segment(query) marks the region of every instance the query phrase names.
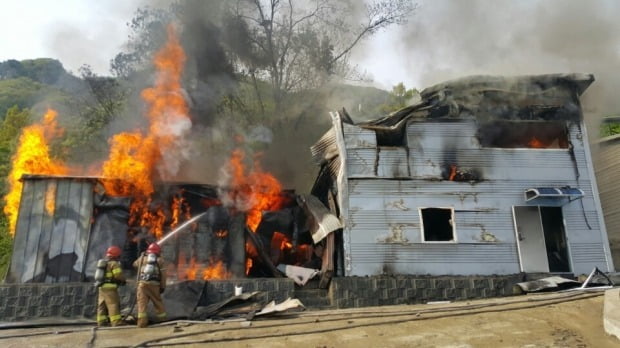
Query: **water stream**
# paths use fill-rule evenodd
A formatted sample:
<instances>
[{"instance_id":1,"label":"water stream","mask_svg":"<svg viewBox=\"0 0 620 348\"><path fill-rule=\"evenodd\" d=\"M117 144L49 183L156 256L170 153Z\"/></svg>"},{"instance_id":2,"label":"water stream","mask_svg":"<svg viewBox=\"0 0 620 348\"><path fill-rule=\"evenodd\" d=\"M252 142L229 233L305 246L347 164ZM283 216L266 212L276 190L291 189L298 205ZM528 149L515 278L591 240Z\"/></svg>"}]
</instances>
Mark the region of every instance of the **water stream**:
<instances>
[{"instance_id":1,"label":"water stream","mask_svg":"<svg viewBox=\"0 0 620 348\"><path fill-rule=\"evenodd\" d=\"M167 234L161 239L156 243L161 246L162 244L172 236L181 231L190 225L201 217L207 213L205 212L202 213L197 215L191 218L183 223Z\"/></svg>"}]
</instances>

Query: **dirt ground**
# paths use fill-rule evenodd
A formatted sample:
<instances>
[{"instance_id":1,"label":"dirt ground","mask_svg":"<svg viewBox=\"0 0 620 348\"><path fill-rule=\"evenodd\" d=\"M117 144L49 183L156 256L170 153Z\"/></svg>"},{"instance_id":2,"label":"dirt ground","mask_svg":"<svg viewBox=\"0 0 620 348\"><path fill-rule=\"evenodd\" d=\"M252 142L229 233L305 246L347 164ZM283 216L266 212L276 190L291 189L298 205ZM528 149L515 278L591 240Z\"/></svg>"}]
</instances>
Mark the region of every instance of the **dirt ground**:
<instances>
[{"instance_id":1,"label":"dirt ground","mask_svg":"<svg viewBox=\"0 0 620 348\"><path fill-rule=\"evenodd\" d=\"M570 292L526 295L497 299L461 302L360 308L348 310L308 311L246 321L241 319L224 322L174 322L161 324L144 329L129 327L96 330L86 326L0 330L0 347L15 347L126 347L137 346L178 347L405 347L620 347L620 340L605 334L603 327L603 292L593 293Z\"/></svg>"}]
</instances>

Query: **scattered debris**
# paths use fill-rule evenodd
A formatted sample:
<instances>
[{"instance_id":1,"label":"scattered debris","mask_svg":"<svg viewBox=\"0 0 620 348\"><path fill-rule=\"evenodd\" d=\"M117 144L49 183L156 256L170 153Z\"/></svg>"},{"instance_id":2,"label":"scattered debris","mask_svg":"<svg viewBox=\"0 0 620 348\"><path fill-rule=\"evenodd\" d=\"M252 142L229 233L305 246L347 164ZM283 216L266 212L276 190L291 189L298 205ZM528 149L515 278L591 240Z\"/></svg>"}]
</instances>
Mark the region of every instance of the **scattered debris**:
<instances>
[{"instance_id":1,"label":"scattered debris","mask_svg":"<svg viewBox=\"0 0 620 348\"><path fill-rule=\"evenodd\" d=\"M306 309L305 308L301 301L297 299L288 298L288 299L279 304L277 304L273 301L266 305L260 312L256 313L256 316L260 316L265 315L276 313L286 312L290 310L302 311Z\"/></svg>"},{"instance_id":2,"label":"scattered debris","mask_svg":"<svg viewBox=\"0 0 620 348\"><path fill-rule=\"evenodd\" d=\"M579 286L581 284L577 281L557 276L553 276L531 281L523 282L515 284L515 290L518 292L517 286L521 291L526 293L530 292L549 291L555 291Z\"/></svg>"},{"instance_id":3,"label":"scattered debris","mask_svg":"<svg viewBox=\"0 0 620 348\"><path fill-rule=\"evenodd\" d=\"M595 267L583 283L578 281L556 276L544 278L537 280L519 283L515 284L515 292L518 293L523 292L558 291L562 290L569 291L575 291L593 289L612 288L614 284L611 279L596 267Z\"/></svg>"},{"instance_id":4,"label":"scattered debris","mask_svg":"<svg viewBox=\"0 0 620 348\"><path fill-rule=\"evenodd\" d=\"M309 280L313 278L321 272L316 269L305 268L297 266L280 264L277 269L285 274L289 278L293 280L296 284L300 286L304 286Z\"/></svg>"},{"instance_id":5,"label":"scattered debris","mask_svg":"<svg viewBox=\"0 0 620 348\"><path fill-rule=\"evenodd\" d=\"M263 306L254 299L261 293L257 291L250 293L243 293L240 295L232 296L226 299L207 306L197 307L193 315L193 319L203 320L217 315L221 317L239 315L246 315L251 312L260 310Z\"/></svg>"}]
</instances>

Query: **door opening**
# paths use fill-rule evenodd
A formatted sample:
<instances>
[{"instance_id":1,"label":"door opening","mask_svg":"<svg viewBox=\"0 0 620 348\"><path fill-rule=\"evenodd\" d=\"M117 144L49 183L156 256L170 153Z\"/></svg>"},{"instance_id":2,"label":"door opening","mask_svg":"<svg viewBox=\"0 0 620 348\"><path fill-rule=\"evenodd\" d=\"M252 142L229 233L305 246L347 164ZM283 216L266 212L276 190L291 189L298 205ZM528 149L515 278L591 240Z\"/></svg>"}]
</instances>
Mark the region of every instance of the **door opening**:
<instances>
[{"instance_id":1,"label":"door opening","mask_svg":"<svg viewBox=\"0 0 620 348\"><path fill-rule=\"evenodd\" d=\"M540 211L544 234L547 254L550 272L570 272L570 265L564 225L562 211L561 207L540 207Z\"/></svg>"},{"instance_id":2,"label":"door opening","mask_svg":"<svg viewBox=\"0 0 620 348\"><path fill-rule=\"evenodd\" d=\"M562 212L561 207L521 206L514 206L513 209L516 237L520 261L521 271L526 272L552 272L557 273L566 272L570 272L570 262Z\"/></svg>"}]
</instances>

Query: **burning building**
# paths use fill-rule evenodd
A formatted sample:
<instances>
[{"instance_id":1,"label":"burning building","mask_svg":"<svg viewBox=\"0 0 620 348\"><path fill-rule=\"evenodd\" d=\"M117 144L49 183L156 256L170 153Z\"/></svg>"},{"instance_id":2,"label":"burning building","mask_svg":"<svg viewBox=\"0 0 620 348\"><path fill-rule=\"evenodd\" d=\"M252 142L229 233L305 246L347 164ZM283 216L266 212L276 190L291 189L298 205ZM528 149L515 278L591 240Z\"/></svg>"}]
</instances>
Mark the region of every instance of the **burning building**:
<instances>
[{"instance_id":1,"label":"burning building","mask_svg":"<svg viewBox=\"0 0 620 348\"><path fill-rule=\"evenodd\" d=\"M150 242L167 243L163 250L163 257L172 265L171 278L178 280L235 279L247 277L281 277L278 265L311 266L315 269L329 267L318 243L341 225L315 198L296 195L293 191L284 190L274 176L261 170L257 159L251 168L244 162L244 152L238 148L234 150L228 163L222 166L225 185L215 187L204 183L172 183L182 163L190 160L184 156L185 141L192 124L186 94L180 83L186 56L173 26L168 26L168 41L155 55L153 61L156 72L153 86L143 89L141 95L145 104L143 128L114 134L109 140L109 157L87 176L75 174L79 171L51 157L47 142L63 134L55 121L56 112L50 109L42 122L25 128L14 158L5 210L9 217L11 232L14 236L14 251L6 281L12 283L48 283L89 281L94 275L96 261L110 244L124 247L122 264L127 269Z\"/></svg>"},{"instance_id":2,"label":"burning building","mask_svg":"<svg viewBox=\"0 0 620 348\"><path fill-rule=\"evenodd\" d=\"M521 272L588 273L595 267L605 271L614 271L594 173L579 97L595 79L591 74L556 75L508 77L476 76L447 82L422 90L420 102L371 122L355 123L345 110L332 114L333 127L311 148L314 158L322 169L311 192L339 216L344 226L342 233L335 236L336 271L338 275L353 276L390 274L471 275L514 274Z\"/></svg>"},{"instance_id":3,"label":"burning building","mask_svg":"<svg viewBox=\"0 0 620 348\"><path fill-rule=\"evenodd\" d=\"M14 250L6 282L11 283L55 283L92 281L96 263L109 245L118 245L124 249L122 260L123 267L131 270L131 264L149 243L157 241L162 245L163 256L169 265L169 277L174 281L239 279L249 277L283 277L282 273L275 268L280 265L304 266L320 269L329 265L313 252L328 233L340 227L337 220L313 197L298 195L291 191L272 192L269 198L279 203L268 210L249 210L244 212L221 203L232 196L239 198L244 193L230 189L201 184L158 184L150 205L151 215L161 216L162 239L153 234L153 226L142 226L131 211L134 198L111 196L106 193L102 178L40 175L26 175L22 177L23 187L14 240ZM332 219L331 228L324 223ZM169 235L175 228L179 233Z\"/></svg>"}]
</instances>

